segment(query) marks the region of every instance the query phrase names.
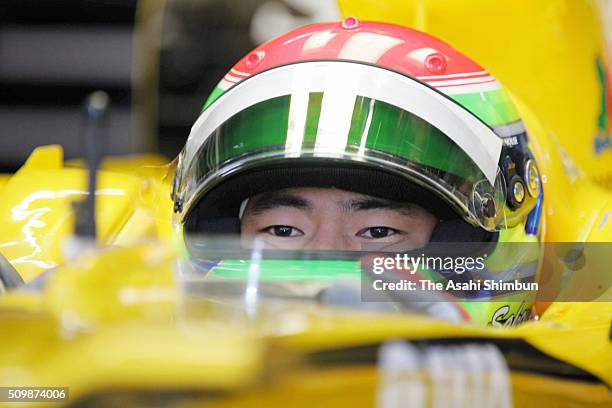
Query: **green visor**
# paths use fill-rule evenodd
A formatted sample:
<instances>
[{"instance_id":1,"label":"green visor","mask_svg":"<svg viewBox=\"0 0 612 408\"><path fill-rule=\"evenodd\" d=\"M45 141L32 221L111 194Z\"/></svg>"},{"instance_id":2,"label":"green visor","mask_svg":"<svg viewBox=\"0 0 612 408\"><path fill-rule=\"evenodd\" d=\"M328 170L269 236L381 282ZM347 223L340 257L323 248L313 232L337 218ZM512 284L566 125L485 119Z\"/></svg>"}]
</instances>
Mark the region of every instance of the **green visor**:
<instances>
[{"instance_id":1,"label":"green visor","mask_svg":"<svg viewBox=\"0 0 612 408\"><path fill-rule=\"evenodd\" d=\"M173 192L176 213L175 222L181 224L190 212L211 197L218 201L211 208L219 208L221 200L231 196L234 203L222 206L232 212L242 199L263 191L289 187L308 186L336 187L397 200L408 200L443 214L446 207L472 224L491 231L506 227L504 216L505 188L498 165L503 141L479 119L450 99L416 80L382 68L353 62L321 61L294 64L277 68L252 76L230 89L203 112L193 128L186 146L180 157Z\"/></svg>"}]
</instances>

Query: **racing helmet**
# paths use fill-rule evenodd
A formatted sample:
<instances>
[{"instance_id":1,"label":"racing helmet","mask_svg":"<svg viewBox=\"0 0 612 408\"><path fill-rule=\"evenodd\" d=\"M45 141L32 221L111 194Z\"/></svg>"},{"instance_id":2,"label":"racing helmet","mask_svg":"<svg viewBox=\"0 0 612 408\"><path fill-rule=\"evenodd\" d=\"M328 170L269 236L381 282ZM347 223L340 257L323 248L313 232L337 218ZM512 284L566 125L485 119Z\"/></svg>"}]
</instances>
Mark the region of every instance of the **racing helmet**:
<instances>
[{"instance_id":1,"label":"racing helmet","mask_svg":"<svg viewBox=\"0 0 612 408\"><path fill-rule=\"evenodd\" d=\"M194 233L236 233L240 231L239 211L244 200L263 192L293 187L331 187L403 202L407 200L426 208L440 220L431 238L435 242L486 242L494 246L505 241L538 243L542 232L541 212L543 199L540 176L524 124L504 88L488 71L441 40L415 30L393 24L361 21L351 16L339 22L313 24L295 30L259 46L237 63L221 80L207 100L178 159L172 192L175 228L182 239ZM516 256L516 250L488 258L487 274L536 281L539 263L539 251L527 257ZM528 314L533 294L507 293L513 301L508 304L508 313L495 315L497 320L507 321L515 308ZM508 301L466 306L472 319L492 322L493 310Z\"/></svg>"}]
</instances>

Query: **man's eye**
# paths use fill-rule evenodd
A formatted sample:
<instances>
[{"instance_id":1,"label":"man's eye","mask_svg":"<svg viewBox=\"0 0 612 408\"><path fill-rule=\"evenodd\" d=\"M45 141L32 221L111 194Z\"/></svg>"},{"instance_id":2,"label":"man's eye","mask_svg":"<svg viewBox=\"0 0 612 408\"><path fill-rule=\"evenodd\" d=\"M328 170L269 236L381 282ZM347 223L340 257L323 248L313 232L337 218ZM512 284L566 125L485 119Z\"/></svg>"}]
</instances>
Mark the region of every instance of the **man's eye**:
<instances>
[{"instance_id":1,"label":"man's eye","mask_svg":"<svg viewBox=\"0 0 612 408\"><path fill-rule=\"evenodd\" d=\"M303 235L303 232L296 228L290 226L276 225L264 229L264 232L268 233L274 236L283 237L292 237L299 236Z\"/></svg>"},{"instance_id":2,"label":"man's eye","mask_svg":"<svg viewBox=\"0 0 612 408\"><path fill-rule=\"evenodd\" d=\"M371 239L385 238L394 235L398 233L399 231L392 228L386 227L371 227L360 231L357 236L359 236Z\"/></svg>"}]
</instances>

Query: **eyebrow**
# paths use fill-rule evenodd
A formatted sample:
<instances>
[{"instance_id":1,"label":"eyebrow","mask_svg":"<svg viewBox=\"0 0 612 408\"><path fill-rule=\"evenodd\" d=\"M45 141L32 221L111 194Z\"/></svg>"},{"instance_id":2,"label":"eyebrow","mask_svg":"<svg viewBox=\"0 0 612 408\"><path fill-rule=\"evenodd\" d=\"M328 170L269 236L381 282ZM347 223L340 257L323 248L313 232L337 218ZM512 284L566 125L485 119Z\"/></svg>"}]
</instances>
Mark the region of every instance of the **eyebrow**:
<instances>
[{"instance_id":1,"label":"eyebrow","mask_svg":"<svg viewBox=\"0 0 612 408\"><path fill-rule=\"evenodd\" d=\"M268 194L265 194L255 200L249 206L249 210L256 214L272 209L280 207L290 207L302 210L312 211L313 207L311 203L307 200L295 195L287 193L272 193Z\"/></svg>"},{"instance_id":2,"label":"eyebrow","mask_svg":"<svg viewBox=\"0 0 612 408\"><path fill-rule=\"evenodd\" d=\"M412 215L415 207L414 204L407 202L397 202L389 200L377 198L365 198L359 199L351 200L343 204L343 209L348 212L375 210L390 210L399 212L408 215Z\"/></svg>"},{"instance_id":3,"label":"eyebrow","mask_svg":"<svg viewBox=\"0 0 612 408\"><path fill-rule=\"evenodd\" d=\"M289 207L309 211L313 211L314 207L310 201L299 196L290 193L276 192L264 194L249 204L249 211L255 214L259 214L265 211L281 207ZM415 206L414 204L407 202L397 202L379 198L370 197L351 200L342 203L342 209L347 212L353 212L373 210L389 210L398 212L407 215L413 215Z\"/></svg>"}]
</instances>

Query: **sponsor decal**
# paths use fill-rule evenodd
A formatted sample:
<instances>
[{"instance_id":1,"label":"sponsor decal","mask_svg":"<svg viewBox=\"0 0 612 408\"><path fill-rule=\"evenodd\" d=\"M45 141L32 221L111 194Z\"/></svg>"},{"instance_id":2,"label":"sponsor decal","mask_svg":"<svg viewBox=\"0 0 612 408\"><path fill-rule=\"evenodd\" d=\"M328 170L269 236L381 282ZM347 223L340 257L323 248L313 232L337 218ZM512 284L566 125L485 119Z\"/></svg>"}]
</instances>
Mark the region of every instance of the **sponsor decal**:
<instances>
[{"instance_id":1,"label":"sponsor decal","mask_svg":"<svg viewBox=\"0 0 612 408\"><path fill-rule=\"evenodd\" d=\"M510 147L515 146L519 144L518 138L516 136L512 136L510 137L504 138L503 141L504 145Z\"/></svg>"},{"instance_id":2,"label":"sponsor decal","mask_svg":"<svg viewBox=\"0 0 612 408\"><path fill-rule=\"evenodd\" d=\"M491 321L489 324L495 327L509 327L518 325L528 320L531 314L530 310L525 308L525 304L523 301L515 313L510 313L510 305L505 305L497 309L494 313Z\"/></svg>"},{"instance_id":3,"label":"sponsor decal","mask_svg":"<svg viewBox=\"0 0 612 408\"><path fill-rule=\"evenodd\" d=\"M612 94L605 65L599 56L596 60L596 66L600 87L600 108L598 118L598 132L594 139L594 149L596 154L601 154L604 150L612 148L612 138L610 134L609 118L610 114Z\"/></svg>"}]
</instances>

